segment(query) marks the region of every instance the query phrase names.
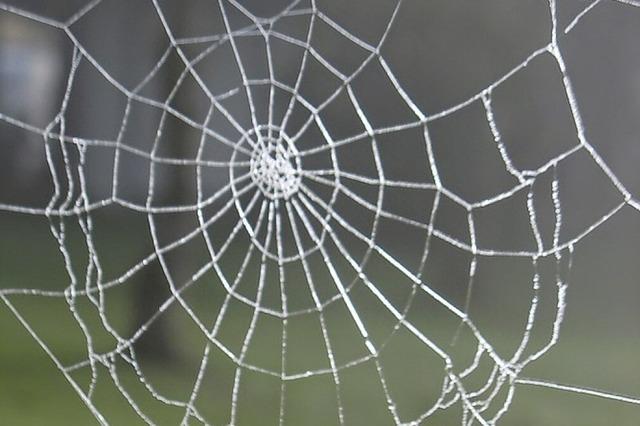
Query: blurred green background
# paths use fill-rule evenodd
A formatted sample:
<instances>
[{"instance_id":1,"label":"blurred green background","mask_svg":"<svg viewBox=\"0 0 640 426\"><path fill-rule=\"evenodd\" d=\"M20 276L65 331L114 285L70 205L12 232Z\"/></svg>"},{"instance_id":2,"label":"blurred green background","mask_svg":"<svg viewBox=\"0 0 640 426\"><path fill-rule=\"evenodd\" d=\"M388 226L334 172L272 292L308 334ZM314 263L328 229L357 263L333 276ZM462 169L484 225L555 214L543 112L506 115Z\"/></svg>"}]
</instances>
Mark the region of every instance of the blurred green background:
<instances>
[{"instance_id":1,"label":"blurred green background","mask_svg":"<svg viewBox=\"0 0 640 426\"><path fill-rule=\"evenodd\" d=\"M569 291L569 305L560 341L552 351L525 369L526 376L633 395L637 394L640 375L637 362L640 346L638 330L633 321L620 321L636 313L635 300L620 301L614 292L603 286L595 286L589 292L579 286L590 279L580 272L591 269L593 263L619 267L626 254L611 250L606 254L598 254L601 247L614 247L617 239L623 237L630 222L600 230L591 244L576 253L573 279ZM0 355L0 410L4 425L81 425L98 424L55 365L5 306L0 312L0 331L4 341ZM503 425L636 425L638 418L637 406L545 388L517 385L513 406L503 418ZM42 219L4 220L2 246L2 283L65 281L59 260L52 254L55 248ZM382 356L390 384L402 386L399 401L407 412L418 412L439 395L442 375L441 364L433 357L424 357L414 338L405 334L392 340ZM178 310L169 310L170 339L176 358L171 362L141 360L144 376L165 395L179 397L192 386L202 354L202 337L189 318ZM67 302L44 297L16 296L10 300L60 359L78 361L86 358L86 345L69 315ZM373 425L391 423L375 369L370 362L342 373L342 399L348 424ZM335 386L331 380L302 381L291 385L287 394L286 420L293 424L324 425L336 423ZM279 401L279 381L248 374L240 391L238 423L250 425L277 423ZM228 422L234 367L222 353L215 351L210 364L211 378L203 383L201 412L217 424ZM499 301L483 299L483 303L500 305L496 308L474 304L474 321L485 326L495 347L511 351L522 336L525 317L524 311L517 312ZM94 398L98 407L111 424L133 425L142 423L110 379L107 370L102 366ZM158 403L138 382L134 372L119 362L118 376L120 381L155 423L168 426L182 420L185 410ZM109 318L117 329L126 330L133 328L135 305L126 291L109 300ZM123 226L113 226L107 249L117 254L114 260L136 253L140 245ZM279 341L260 341L260 336L277 336L282 330L275 321L261 328L253 344L270 352L260 353L260 360L268 364L270 358L278 359ZM454 330L451 323L418 310L418 315L429 320L429 337L449 342ZM243 336L246 331L246 314L231 310L224 336ZM426 424L458 424L461 412L454 408L430 416ZM223 291L217 290L218 297L205 290L191 299L194 309L211 310L211 301L223 298ZM318 359L317 345L293 341L295 357ZM547 341L550 322L545 322L533 339L532 346L540 346ZM114 340L95 332L94 348L112 348ZM351 332L333 337L355 347L361 345ZM388 324L368 322L370 333L388 332ZM450 350L452 354L472 343L462 337ZM616 312L611 316L611 300L616 300ZM86 369L79 383L87 383ZM496 275L504 277L509 274L501 269Z\"/></svg>"}]
</instances>

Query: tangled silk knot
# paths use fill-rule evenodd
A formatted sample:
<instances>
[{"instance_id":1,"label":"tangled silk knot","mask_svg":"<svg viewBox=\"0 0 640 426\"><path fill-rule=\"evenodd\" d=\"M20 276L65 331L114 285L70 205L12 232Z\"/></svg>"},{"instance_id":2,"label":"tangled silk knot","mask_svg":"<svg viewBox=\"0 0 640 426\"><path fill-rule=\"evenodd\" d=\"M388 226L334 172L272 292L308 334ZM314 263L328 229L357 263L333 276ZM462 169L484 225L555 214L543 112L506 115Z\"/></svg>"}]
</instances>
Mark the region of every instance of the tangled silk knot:
<instances>
[{"instance_id":1,"label":"tangled silk knot","mask_svg":"<svg viewBox=\"0 0 640 426\"><path fill-rule=\"evenodd\" d=\"M301 178L299 157L294 146L287 142L279 143L276 141L262 141L255 146L250 163L250 169L251 177L255 184L260 188L264 195L274 200L281 198L287 199L298 191Z\"/></svg>"}]
</instances>

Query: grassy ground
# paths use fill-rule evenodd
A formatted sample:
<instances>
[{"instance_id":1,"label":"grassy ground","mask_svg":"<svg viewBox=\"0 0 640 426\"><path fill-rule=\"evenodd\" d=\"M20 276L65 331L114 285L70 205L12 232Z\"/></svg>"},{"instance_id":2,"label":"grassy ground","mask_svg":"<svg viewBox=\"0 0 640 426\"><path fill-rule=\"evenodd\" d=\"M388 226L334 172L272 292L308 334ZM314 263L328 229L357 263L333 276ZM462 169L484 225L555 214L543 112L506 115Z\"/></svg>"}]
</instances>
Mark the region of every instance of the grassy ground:
<instances>
[{"instance_id":1,"label":"grassy ground","mask_svg":"<svg viewBox=\"0 0 640 426\"><path fill-rule=\"evenodd\" d=\"M6 309L0 311L0 333L4 342L0 354L0 425L89 425L96 423L70 386L50 360ZM513 408L503 420L505 425L638 425L638 411L634 406L540 388L519 386ZM544 367L535 369L545 378L567 377L599 377L601 383L608 383L610 389L637 387L637 359L624 355L638 348L623 349L630 344L619 338L611 342L621 349L616 361L618 370L631 373L610 378L604 371L582 370L598 364L608 354L591 350L593 336L585 335L571 338L568 343L558 346L551 363ZM343 398L351 425L389 424L380 415L385 403L379 395L377 376L372 367L358 367L343 375ZM288 393L295 401L289 414L296 424L331 424L333 417L326 414L335 412L331 382L304 387L302 392L295 391ZM275 416L272 408L278 406L278 390L274 382L253 377L249 386L241 389L239 421L243 424L254 425L267 424L264 419ZM105 371L101 371L102 382L95 397L113 425L141 424L114 387L109 386ZM218 419L225 418L216 413L228 413L230 399L229 374L232 369L217 356L212 364L224 383L217 387L215 383L205 383L204 390L210 402L202 405L203 411ZM145 370L148 376L163 389L182 389L191 384L194 370L187 368L164 368L157 366ZM153 403L142 391L138 400L147 406L153 418L161 424L175 424L182 414L181 410L163 408L162 404ZM412 403L419 405L421 398L436 395L438 382L408 380L406 395L413 395ZM52 346L63 347L67 356L80 359L85 350L80 340L66 341L64 333L59 333ZM458 412L450 412L445 415L434 418L432 424L457 424ZM47 304L35 299L32 308L43 316L47 315ZM122 382L135 382L133 372L124 370L120 375ZM407 360L406 368L417 373L421 363ZM403 348L395 347L394 356L402 357ZM367 408L371 401L381 406ZM186 344L189 339L182 338L182 344Z\"/></svg>"},{"instance_id":2,"label":"grassy ground","mask_svg":"<svg viewBox=\"0 0 640 426\"><path fill-rule=\"evenodd\" d=\"M6 306L0 303L0 425L21 426L93 425L96 421L58 369ZM633 394L640 394L640 370L637 363L640 341L624 332L612 333L584 325L583 318L572 318L570 310L567 320L567 331L554 351L525 371L527 376ZM638 425L640 414L636 406L548 389L519 385L512 408L502 421L503 425ZM443 366L408 334L399 333L389 343L381 358L383 370L401 411L410 417L419 413L439 394ZM192 385L204 345L201 334L182 309L169 310L171 341L177 351L176 361L170 364L140 361L145 378L164 395L184 400ZM63 279L58 259L44 250L50 239L43 229L14 228L3 240L0 287L10 287L9 283L38 283ZM39 297L11 297L11 301L62 361L68 363L86 358L86 346L64 300ZM369 362L340 372L341 392L347 425L386 425L391 423L374 364ZM286 418L290 425L328 425L336 423L335 385L329 374L318 378L291 382L288 386ZM245 370L239 391L237 423L245 425L277 424L281 380ZM235 366L219 351L214 349L198 403L198 409L216 424L228 423ZM185 410L159 403L141 386L133 370L120 361L116 364L118 380L145 412L158 424L179 424ZM113 425L143 424L123 397L104 367L99 369L94 401ZM299 363L298 371L317 368L325 357L310 332L315 327L302 321L289 324L289 352L292 364ZM261 319L246 360L276 371L280 360L280 322ZM498 348L511 348L522 334L522 321L506 321L496 309L479 312L476 317L491 334L492 343ZM345 324L351 324L336 311L333 323L328 325L336 353L342 360L353 359L362 346ZM220 337L238 351L247 327L248 311L236 306L229 313ZM110 301L108 314L114 327L125 334L130 325L133 308L129 292L117 292ZM436 341L449 342L456 325L437 315L428 315L425 310L410 313L413 323L425 323ZM197 291L186 295L194 309L204 316L218 309L224 293ZM455 407L432 416L425 424L444 425L459 424L460 410ZM363 307L371 335L383 335L388 332L388 325ZM91 329L96 349L105 350L113 346L113 339L97 326ZM463 335L456 347L444 346L452 352L468 353L473 349ZM80 307L82 316L91 324L99 324L91 310ZM79 383L89 383L86 369L73 375ZM128 248L117 246L115 237L112 250L126 257ZM534 344L541 344L547 336L534 336ZM44 235L42 242L36 235Z\"/></svg>"}]
</instances>

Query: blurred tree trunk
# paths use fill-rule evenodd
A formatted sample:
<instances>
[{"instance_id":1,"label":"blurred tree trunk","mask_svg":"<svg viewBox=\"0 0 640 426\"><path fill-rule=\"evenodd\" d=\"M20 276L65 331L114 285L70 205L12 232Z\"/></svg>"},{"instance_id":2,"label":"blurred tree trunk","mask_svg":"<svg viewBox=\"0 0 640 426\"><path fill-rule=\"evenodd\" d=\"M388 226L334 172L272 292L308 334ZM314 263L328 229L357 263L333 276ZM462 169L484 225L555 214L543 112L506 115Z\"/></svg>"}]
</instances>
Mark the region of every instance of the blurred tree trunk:
<instances>
[{"instance_id":1,"label":"blurred tree trunk","mask_svg":"<svg viewBox=\"0 0 640 426\"><path fill-rule=\"evenodd\" d=\"M159 261L155 261L146 268L141 280L134 288L134 304L136 308L134 325L137 329L156 313L164 302L172 296L168 280ZM151 326L135 344L135 349L138 356L149 361L164 363L177 360L176 342L172 340L170 317L165 313L157 318ZM175 166L167 176L159 176L161 184L155 188L154 205L181 205L189 203L191 190L190 171L188 167ZM166 119L160 142L163 146L163 153L172 158L187 158L189 154L188 144L184 143L184 133L174 120ZM165 93L171 92L184 69L180 62L170 61L164 69L162 83L164 87L161 91ZM171 224L170 232L173 241L188 229L184 214L178 214L168 220ZM172 256L165 261L174 280L180 273L187 259L182 256ZM172 13L176 22L183 26L188 12L184 6L168 8L164 13ZM170 104L179 110L184 110L183 106L188 102L188 93L181 88ZM157 34L160 41L155 57L160 56L169 43L166 34ZM150 246L145 248L145 253L154 252L154 247ZM180 28L171 28L176 33L180 33Z\"/></svg>"}]
</instances>

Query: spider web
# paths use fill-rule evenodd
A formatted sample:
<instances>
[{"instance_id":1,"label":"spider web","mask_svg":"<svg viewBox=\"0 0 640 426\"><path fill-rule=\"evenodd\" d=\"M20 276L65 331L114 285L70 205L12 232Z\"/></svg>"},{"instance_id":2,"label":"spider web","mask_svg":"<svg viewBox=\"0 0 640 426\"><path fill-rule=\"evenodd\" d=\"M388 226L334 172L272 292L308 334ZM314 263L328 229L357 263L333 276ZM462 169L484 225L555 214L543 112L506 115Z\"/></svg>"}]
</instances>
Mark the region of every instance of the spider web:
<instances>
[{"instance_id":1,"label":"spider web","mask_svg":"<svg viewBox=\"0 0 640 426\"><path fill-rule=\"evenodd\" d=\"M73 29L103 3L94 0L64 22L0 3L0 9L65 33L74 48L63 101L53 121L44 129L0 112L1 122L42 137L54 195L44 207L0 203L2 212L47 217L70 280L64 289L0 288L0 299L44 349L101 424L112 423L95 402L98 379L105 371L136 414L147 424L157 423L122 379L124 368L133 369L136 380L155 401L183 410L182 423L215 423L201 407L207 403L202 389L212 357L224 357L234 365L227 396L227 423L237 424L243 383L253 373L279 381L278 422L285 423L290 387L297 382L327 376L333 384L336 413L326 414L341 424L350 423L342 380L349 369L372 363L392 420L397 424L422 424L439 412L457 407L462 425L496 424L510 407L518 386L539 386L640 405L640 398L526 377L525 369L553 349L560 337L566 306L572 256L577 244L623 209L640 210L640 206L589 141L559 41L602 1L592 1L564 28L559 28L555 0L549 0L550 40L478 93L445 110L428 114L413 100L382 52L403 3L395 3L377 42L366 41L330 17L315 1L294 1L273 17L260 18L235 0L217 2L223 31L206 36L178 38L160 1L151 0L169 43L157 63L133 89L120 82L77 38ZM576 144L531 171L518 168L502 138L493 104L495 90L541 57L552 58L560 75L577 136ZM448 187L432 144L431 125L479 104L482 108L496 151L513 183L507 190L471 202ZM478 261L482 258L519 258L531 263L531 293L523 330L514 351L500 351L468 312ZM178 399L167 395L149 379L133 346L165 312L176 305L185 313L205 341L190 391ZM562 238L563 207L558 175L562 163L585 152L616 189L618 204L570 238ZM66 117L80 67L92 67L127 100L116 140L90 139L67 133ZM439 394L416 415L407 418L385 370L383 356L401 332L422 346L441 371ZM95 216L113 206L145 215L149 227L130 232L150 235L154 250L117 276L108 277L94 231ZM13 300L25 296L64 299L86 342L86 359L63 362L38 334ZM148 320L128 336L118 329L107 313L107 293L132 283L144 269L155 263L160 266L172 293ZM478 213L500 203L523 197L534 248L507 250L479 245L476 221ZM466 300L458 304L432 284L425 268L436 240L468 255ZM373 66L380 71L380 85L389 84L397 101L406 109L406 118L386 124L369 112L357 78ZM415 180L394 179L389 163L405 160L390 157L384 146L408 133L419 134L422 168ZM164 167L191 170L195 197L192 203L165 204L159 195ZM322 366L301 359L289 334L309 316L318 321L322 347ZM552 260L555 301L549 337L542 345L531 337L541 310L542 265ZM144 150L126 142L127 129L135 124L135 105L143 105L161 114L152 145ZM122 195L127 183L119 171L125 154L148 163L148 192L141 203ZM197 150L192 159L163 156L164 130L171 119L192 130ZM110 195L99 199L88 184L91 151L107 149L114 155ZM215 91L198 67L219 52L234 67L236 86ZM338 355L327 318L334 309L340 309L362 351L350 356ZM455 333L442 340L412 314L427 300L455 323ZM314 42L321 27L351 48L355 64L350 68L335 64ZM540 227L533 186L545 176L551 176L552 235L549 241ZM409 261L395 250L384 228L396 224L421 237L420 255ZM279 321L276 362L250 355L260 337L263 318ZM184 275L169 257L197 239L204 244L208 260ZM436 226L443 203L453 204L466 215L468 238L459 237ZM169 94L159 101L145 92L173 57L182 69ZM209 104L205 117L192 116L174 105L182 87L191 83ZM177 214L195 215L197 223L188 231L167 240L160 218ZM234 344L222 331L236 304L248 309L246 330ZM280 76L276 43L297 50L300 60L292 77ZM196 285L218 286L226 296L204 308L186 295ZM348 103L358 130L342 135L331 107L340 100ZM374 329L368 309L357 301L364 293L393 323L384 334ZM94 342L96 327L82 311L89 306L116 344L106 351ZM247 41L264 46L263 75L258 77L242 48ZM68 239L71 220L82 229L86 264L77 259ZM330 87L320 93L305 93L305 78L319 78L308 69L318 67ZM395 194L410 193L427 201L429 208L400 209ZM281 23L292 18L306 22L305 32L291 35ZM456 356L454 348L463 339L471 350L471 357ZM208 179L214 175L225 182L212 189ZM640 5L633 0L618 0L620 7Z\"/></svg>"}]
</instances>

